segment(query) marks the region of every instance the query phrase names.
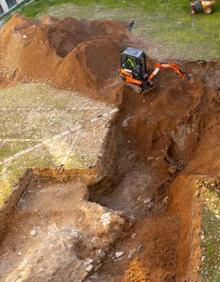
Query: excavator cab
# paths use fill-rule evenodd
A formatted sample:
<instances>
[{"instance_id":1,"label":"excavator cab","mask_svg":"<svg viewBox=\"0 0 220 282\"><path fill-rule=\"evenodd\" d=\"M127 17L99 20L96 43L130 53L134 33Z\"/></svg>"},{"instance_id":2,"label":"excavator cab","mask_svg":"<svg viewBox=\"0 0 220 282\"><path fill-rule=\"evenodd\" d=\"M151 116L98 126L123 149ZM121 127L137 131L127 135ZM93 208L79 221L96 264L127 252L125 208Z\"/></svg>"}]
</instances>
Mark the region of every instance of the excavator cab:
<instances>
[{"instance_id":1,"label":"excavator cab","mask_svg":"<svg viewBox=\"0 0 220 282\"><path fill-rule=\"evenodd\" d=\"M122 70L125 70L131 73L134 79L137 80L142 81L147 71L146 68L146 56L144 52L138 49L129 47L130 48L124 49L126 50L122 53L121 60L121 66Z\"/></svg>"},{"instance_id":2,"label":"excavator cab","mask_svg":"<svg viewBox=\"0 0 220 282\"><path fill-rule=\"evenodd\" d=\"M144 52L138 49L129 47L124 50L124 51L121 55L121 66L120 73L121 77L129 86L133 86L133 88L136 86L141 89L137 92L141 92L144 80L145 81L147 81L148 75L147 76L146 61L146 56Z\"/></svg>"}]
</instances>

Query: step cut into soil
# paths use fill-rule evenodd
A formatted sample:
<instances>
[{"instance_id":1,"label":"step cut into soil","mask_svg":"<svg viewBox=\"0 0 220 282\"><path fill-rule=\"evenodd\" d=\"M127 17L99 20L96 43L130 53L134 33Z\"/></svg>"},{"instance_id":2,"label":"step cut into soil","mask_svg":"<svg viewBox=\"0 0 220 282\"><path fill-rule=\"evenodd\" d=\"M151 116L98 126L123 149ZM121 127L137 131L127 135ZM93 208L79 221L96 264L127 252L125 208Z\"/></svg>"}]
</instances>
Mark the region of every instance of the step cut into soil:
<instances>
[{"instance_id":1,"label":"step cut into soil","mask_svg":"<svg viewBox=\"0 0 220 282\"><path fill-rule=\"evenodd\" d=\"M13 17L1 31L0 50L1 86L20 82L41 81L50 83L59 88L79 90L84 94L107 101L119 102L119 111L113 119L104 144L104 155L95 168L97 175L96 179L88 183L67 183L63 186L47 182L27 190L16 207L16 211L11 222L20 224L23 217L32 220L32 216L36 216L36 221L44 221L45 234L45 247L40 245L41 251L45 248L45 254L50 256L50 247L55 256L51 258L52 264L46 273L41 266L41 258L36 250L26 250L25 260L18 264L19 258L13 258L13 252L18 251L18 244L14 243L16 236L22 235L21 226L11 225L2 244L2 252L0 271L6 281L15 281L22 276L25 281L70 281L76 272L80 274L76 282L94 272L86 281L165 281L201 281L202 253L206 247L201 240L203 221L202 191L196 188L200 182L210 183L219 178L220 152L220 62L179 62L191 79L183 81L171 71L162 71L159 75L154 89L147 96L139 95L126 88L122 88L118 93L119 80L117 72L120 62L120 52L129 45L136 46L140 43L133 42L124 23L109 21L81 21L69 18L62 21L51 18L46 18L40 22L30 21L18 15ZM81 241L74 239L72 218L76 218L77 210L79 222L85 223ZM101 213L101 219L110 224L103 234L99 232L100 218L95 214L97 210ZM40 232L40 227L31 230L24 224L28 234L35 238L35 232ZM58 252L59 247L64 258L63 264ZM50 222L51 232L47 228L46 219ZM212 254L208 253L208 260L213 260ZM209 190L212 185L201 186ZM214 186L219 193L220 186ZM73 192L78 190L79 198ZM43 211L42 219L38 210ZM25 246L29 246L30 241L26 241ZM49 243L52 235L52 247ZM29 268L25 267L26 259ZM205 230L206 235L211 230ZM208 281L214 281L210 276ZM45 192L47 201L43 196ZM147 46L146 41L142 46Z\"/></svg>"}]
</instances>

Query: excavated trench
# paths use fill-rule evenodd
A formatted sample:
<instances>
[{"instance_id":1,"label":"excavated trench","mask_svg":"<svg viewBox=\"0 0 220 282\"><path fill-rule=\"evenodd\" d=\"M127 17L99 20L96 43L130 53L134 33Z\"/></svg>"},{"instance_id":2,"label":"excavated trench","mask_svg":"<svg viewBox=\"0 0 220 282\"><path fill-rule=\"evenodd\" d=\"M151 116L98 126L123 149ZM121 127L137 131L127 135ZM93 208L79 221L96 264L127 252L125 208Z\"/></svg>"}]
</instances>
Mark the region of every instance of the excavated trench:
<instances>
[{"instance_id":1,"label":"excavated trench","mask_svg":"<svg viewBox=\"0 0 220 282\"><path fill-rule=\"evenodd\" d=\"M85 241L90 244L87 251L84 240L78 242L84 259L96 250L100 251L109 239L108 250L114 244L112 251L106 258L106 253L102 256L103 264L87 281L117 281L200 281L198 270L200 259L199 231L201 227L201 210L193 189L193 184L199 175L218 175L220 155L219 147L220 133L220 94L219 90L220 80L220 69L219 62L197 62L191 63L181 62L186 71L192 78L188 81L182 81L172 73L168 72L159 75L159 85L146 96L138 95L127 89L123 90L119 111L111 122L110 130L105 140L103 157L97 165L98 180L88 186L88 191L77 182L76 188L82 198L84 227L91 228ZM92 22L91 28L99 30L101 36L87 34L87 22L80 22L79 28L75 31L76 21L68 19L61 23L56 21L45 26L39 23L36 28L36 23L28 22L28 29L22 23L27 21L17 16L4 31L2 45L19 39L20 44L15 54L20 54L21 60L12 62L11 55L1 62L6 70L1 79L9 83L19 81L48 81L56 87L83 90L91 89L90 97L117 102L115 90L110 88L114 82L119 80L115 76L121 50L130 43L129 35L125 34L125 27L118 23L110 22L105 23L106 30L102 30L102 23ZM53 190L53 182L34 191L30 190L30 198L33 203L28 209L26 215L33 225L33 215L37 217L35 205L39 214L43 210L42 226L43 234L51 236L54 241L58 240L65 248L67 243L62 241L63 231L68 233L70 228L65 229L67 223L71 226L78 218L78 196L71 184L60 188L56 185L54 195ZM102 241L92 241L92 235L97 234L97 230L93 230L97 209L101 214L107 211L114 211L129 217L135 222L128 232L109 238L110 229ZM29 269L29 273L24 273L25 264L20 265L14 272L10 271L10 260L6 250L2 270L7 269L10 278L19 277L21 271L25 275L32 273L33 281L40 277L38 271L44 265L38 255L38 245L33 247L30 240L29 246L33 251L36 260ZM62 254L66 264L62 264L57 259L55 265L59 271L48 268L55 276L44 276L50 281L71 281L70 277L78 278L69 275L73 268L70 259L72 254L63 247ZM83 26L86 36L75 42L72 38ZM54 250L50 251L50 236L41 250L49 256ZM44 194L48 192L48 202L55 197L55 204L47 205ZM62 230L55 230L53 222L57 220L61 224ZM43 45L38 54L32 52L39 43ZM91 265L81 265L82 261L77 257L73 263L86 267ZM45 231L50 222L55 233ZM84 206L84 200L90 201L88 211ZM114 257L115 252L122 253L120 260ZM50 68L45 69L45 57L49 63ZM12 249L10 258L17 263ZM36 71L36 57L41 60ZM16 21L21 25L15 30ZM40 191L36 198L31 196ZM54 209L60 206L60 212ZM26 224L27 232L31 229ZM130 225L124 220L124 225ZM21 243L27 240L21 238ZM61 253L56 250L56 256ZM99 265L100 261L93 261ZM97 53L100 57L97 61ZM58 31L59 37L55 36ZM112 234L116 233L114 228ZM18 68L18 73L14 72Z\"/></svg>"},{"instance_id":2,"label":"excavated trench","mask_svg":"<svg viewBox=\"0 0 220 282\"><path fill-rule=\"evenodd\" d=\"M191 177L186 170L196 159L199 152L201 140L213 139L209 131L210 123L218 124L219 120L218 102L219 96L218 88L214 89L209 89L203 79L198 78L182 82L169 75L169 87L155 89L145 97L139 96L128 89L124 90L120 111L112 122L112 127L106 142L106 152L105 157L102 161L106 176L101 181L90 187L90 200L117 211L121 211L136 219L136 223L127 236L118 242L113 251L105 261L98 273L90 277L90 281L200 281L198 269L200 249L199 236L199 231L201 227L201 211L190 182L186 188L183 180ZM115 263L114 255L116 251L121 251L124 257ZM167 79L163 78L161 85ZM193 173L197 174L196 167Z\"/></svg>"},{"instance_id":3,"label":"excavated trench","mask_svg":"<svg viewBox=\"0 0 220 282\"><path fill-rule=\"evenodd\" d=\"M91 202L92 207L96 207L97 203L103 207L129 217L134 223L131 227L127 226L128 230L114 239L106 251L107 257L103 256L101 266L87 281L199 281L198 267L200 256L200 249L198 231L201 227L201 213L199 205L195 197L191 181L195 174L201 174L197 168L207 160L208 173L216 174L214 170L210 172L210 152L203 148L204 139L206 145L215 141L215 134L219 135L220 116L219 109L219 89L208 88L203 79L198 78L187 81L181 81L173 74L169 73L160 80L160 86L153 90L146 96L138 95L127 88L123 90L119 110L112 121L103 146L103 157L97 165L96 174L100 177L87 181L89 195L84 198ZM71 201L75 202L77 199L74 186L68 185L68 177L62 185L50 183L28 188L31 194L25 192L24 199L28 195L26 202L30 200L33 206L27 214L30 221L30 227L26 226L27 230L38 221L37 216L35 221L35 209L40 207L41 213L47 218L51 208L57 210L49 220L51 227L53 221L61 220L62 224L70 223L72 214L76 212L77 206L72 210ZM84 259L92 253L97 246L93 245L90 250L86 247L77 247L78 256ZM59 275L53 278L62 281L68 281L69 268L63 272L59 266ZM16 222L24 213L21 208L21 214L12 218L13 228L18 228L16 232L21 235L23 231ZM68 207L58 202L54 204L61 195L65 204L69 191L73 200L68 201ZM14 233L9 232L3 245L3 249ZM51 206L44 205L46 194L51 199ZM123 257L118 260L114 257L116 252L123 253ZM7 252L3 252L3 256L7 257L8 262L12 261ZM33 271L33 279L38 277L37 271ZM162 87L169 78L169 87ZM17 277L17 269L10 277ZM213 160L212 167L219 166ZM90 226L91 222L86 220L86 226ZM47 227L42 220L42 229ZM1 267L10 269L8 264ZM218 150L216 150L216 160L218 160ZM25 244L21 240L20 245Z\"/></svg>"}]
</instances>

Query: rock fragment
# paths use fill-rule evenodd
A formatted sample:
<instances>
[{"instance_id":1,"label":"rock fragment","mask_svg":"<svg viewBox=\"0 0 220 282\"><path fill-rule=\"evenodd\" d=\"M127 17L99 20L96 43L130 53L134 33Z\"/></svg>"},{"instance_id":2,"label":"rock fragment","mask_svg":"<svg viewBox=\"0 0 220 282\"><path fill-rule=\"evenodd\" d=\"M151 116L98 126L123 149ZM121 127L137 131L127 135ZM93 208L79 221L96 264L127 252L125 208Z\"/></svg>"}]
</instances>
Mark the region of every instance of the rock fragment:
<instances>
[{"instance_id":1,"label":"rock fragment","mask_svg":"<svg viewBox=\"0 0 220 282\"><path fill-rule=\"evenodd\" d=\"M31 229L30 235L34 237L35 236L37 235L37 232L34 228L32 231Z\"/></svg>"},{"instance_id":2,"label":"rock fragment","mask_svg":"<svg viewBox=\"0 0 220 282\"><path fill-rule=\"evenodd\" d=\"M121 258L124 254L124 252L116 252L115 255L116 260L117 259Z\"/></svg>"}]
</instances>

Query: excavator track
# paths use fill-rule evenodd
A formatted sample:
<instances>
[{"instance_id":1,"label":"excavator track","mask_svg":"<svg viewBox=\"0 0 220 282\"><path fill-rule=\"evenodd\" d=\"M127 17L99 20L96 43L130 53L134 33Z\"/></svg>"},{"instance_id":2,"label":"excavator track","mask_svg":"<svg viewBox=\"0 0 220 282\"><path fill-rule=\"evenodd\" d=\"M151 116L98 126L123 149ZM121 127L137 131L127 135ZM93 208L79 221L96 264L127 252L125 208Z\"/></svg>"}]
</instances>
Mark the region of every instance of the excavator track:
<instances>
[{"instance_id":1,"label":"excavator track","mask_svg":"<svg viewBox=\"0 0 220 282\"><path fill-rule=\"evenodd\" d=\"M137 85L125 82L124 85L124 86L129 88L135 91L136 93L141 94L143 92L141 87Z\"/></svg>"},{"instance_id":2,"label":"excavator track","mask_svg":"<svg viewBox=\"0 0 220 282\"><path fill-rule=\"evenodd\" d=\"M133 90L138 94L140 94L145 95L150 93L148 92L150 92L155 89L155 86L149 86L148 88L144 89L143 89L139 86L133 84L127 83L125 82L124 86L129 88Z\"/></svg>"}]
</instances>

